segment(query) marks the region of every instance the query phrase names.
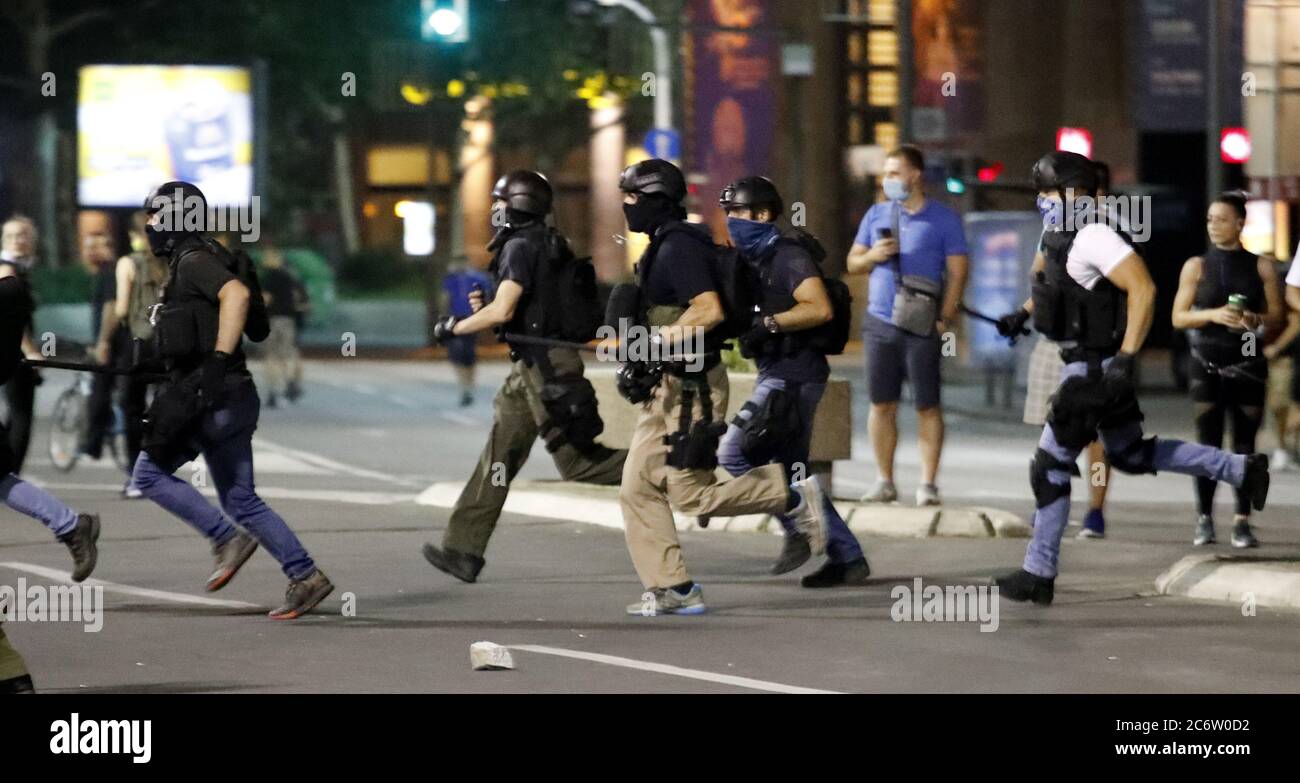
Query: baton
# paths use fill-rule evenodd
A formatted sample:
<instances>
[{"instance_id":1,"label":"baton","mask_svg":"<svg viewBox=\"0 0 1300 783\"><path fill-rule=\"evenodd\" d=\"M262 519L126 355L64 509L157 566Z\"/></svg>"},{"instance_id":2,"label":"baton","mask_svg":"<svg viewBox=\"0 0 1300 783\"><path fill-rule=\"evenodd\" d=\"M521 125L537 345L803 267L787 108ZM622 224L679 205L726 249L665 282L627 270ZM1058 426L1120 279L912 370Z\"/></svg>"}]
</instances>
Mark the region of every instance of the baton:
<instances>
[{"instance_id":1,"label":"baton","mask_svg":"<svg viewBox=\"0 0 1300 783\"><path fill-rule=\"evenodd\" d=\"M974 310L962 303L961 310L967 315L981 321L997 326L999 322L999 320L978 311ZM1013 346L1020 336L1032 334L1030 330L1022 326L1018 333L1007 338Z\"/></svg>"},{"instance_id":2,"label":"baton","mask_svg":"<svg viewBox=\"0 0 1300 783\"><path fill-rule=\"evenodd\" d=\"M151 379L162 380L168 380L170 376L155 374L148 374L131 369L123 369L114 367L50 360L32 360L24 359L23 364L35 368L57 369L123 376L133 376L137 375Z\"/></svg>"},{"instance_id":3,"label":"baton","mask_svg":"<svg viewBox=\"0 0 1300 783\"><path fill-rule=\"evenodd\" d=\"M528 345L540 347L567 349L596 353L600 352L600 347L584 343L580 343L548 338L530 336L511 333L504 333L500 336L505 342L521 345ZM657 361L688 361L698 358L701 354L679 354L661 358Z\"/></svg>"}]
</instances>

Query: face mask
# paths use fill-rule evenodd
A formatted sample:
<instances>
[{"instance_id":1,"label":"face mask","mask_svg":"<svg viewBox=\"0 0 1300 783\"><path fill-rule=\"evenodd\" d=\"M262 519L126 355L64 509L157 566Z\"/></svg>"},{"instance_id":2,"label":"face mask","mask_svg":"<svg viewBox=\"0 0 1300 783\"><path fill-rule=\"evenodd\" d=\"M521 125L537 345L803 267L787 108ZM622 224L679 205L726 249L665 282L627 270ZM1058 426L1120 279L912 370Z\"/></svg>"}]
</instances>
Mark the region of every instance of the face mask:
<instances>
[{"instance_id":1,"label":"face mask","mask_svg":"<svg viewBox=\"0 0 1300 783\"><path fill-rule=\"evenodd\" d=\"M145 228L145 233L148 243L153 254L158 257L166 256L170 251L174 243L175 236L173 232L164 232L151 224L147 224Z\"/></svg>"},{"instance_id":2,"label":"face mask","mask_svg":"<svg viewBox=\"0 0 1300 783\"><path fill-rule=\"evenodd\" d=\"M910 190L902 181L886 179L883 183L883 187L884 193L887 199L893 201L902 201L907 199L910 194Z\"/></svg>"},{"instance_id":3,"label":"face mask","mask_svg":"<svg viewBox=\"0 0 1300 783\"><path fill-rule=\"evenodd\" d=\"M133 252L141 252L149 247L149 243L146 237L143 237L133 232L130 236L130 245Z\"/></svg>"},{"instance_id":4,"label":"face mask","mask_svg":"<svg viewBox=\"0 0 1300 783\"><path fill-rule=\"evenodd\" d=\"M780 237L780 231L777 224L732 217L728 217L727 222L727 228L733 243L740 252L747 257L756 259L762 257L766 252Z\"/></svg>"},{"instance_id":5,"label":"face mask","mask_svg":"<svg viewBox=\"0 0 1300 783\"><path fill-rule=\"evenodd\" d=\"M23 270L27 270L31 268L34 262L34 257L30 256L19 257L11 251L0 251L0 262L11 264Z\"/></svg>"},{"instance_id":6,"label":"face mask","mask_svg":"<svg viewBox=\"0 0 1300 783\"><path fill-rule=\"evenodd\" d=\"M1056 229L1061 227L1063 223L1063 203L1058 200L1039 196L1037 200L1037 207L1043 219L1044 226L1049 229Z\"/></svg>"},{"instance_id":7,"label":"face mask","mask_svg":"<svg viewBox=\"0 0 1300 783\"><path fill-rule=\"evenodd\" d=\"M496 205L491 210L491 224L493 229L499 231L505 229L509 226L509 219L507 215L507 208L503 205Z\"/></svg>"},{"instance_id":8,"label":"face mask","mask_svg":"<svg viewBox=\"0 0 1300 783\"><path fill-rule=\"evenodd\" d=\"M623 203L623 209L629 230L636 233L650 233L668 216L659 200L642 196L633 204Z\"/></svg>"}]
</instances>

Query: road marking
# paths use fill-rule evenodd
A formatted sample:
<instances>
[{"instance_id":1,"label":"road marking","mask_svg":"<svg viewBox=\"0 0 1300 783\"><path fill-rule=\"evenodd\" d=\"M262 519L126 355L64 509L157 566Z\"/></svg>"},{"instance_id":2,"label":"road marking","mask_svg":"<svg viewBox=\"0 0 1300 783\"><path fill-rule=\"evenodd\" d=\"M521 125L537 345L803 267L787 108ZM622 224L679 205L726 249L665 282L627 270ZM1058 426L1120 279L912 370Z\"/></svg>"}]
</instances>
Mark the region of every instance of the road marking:
<instances>
[{"instance_id":1,"label":"road marking","mask_svg":"<svg viewBox=\"0 0 1300 783\"><path fill-rule=\"evenodd\" d=\"M633 669L769 692L792 694L835 694L840 692L794 686L749 678L678 667L616 656L538 645L509 645L510 649L582 660Z\"/></svg>"},{"instance_id":2,"label":"road marking","mask_svg":"<svg viewBox=\"0 0 1300 783\"><path fill-rule=\"evenodd\" d=\"M21 562L6 561L0 563L0 567L29 573L66 584L79 584L83 586L101 586L106 592L191 605L240 609L262 609L260 605L240 601L217 599L159 590L130 586L93 578L89 578L80 583L73 582L69 572Z\"/></svg>"},{"instance_id":3,"label":"road marking","mask_svg":"<svg viewBox=\"0 0 1300 783\"><path fill-rule=\"evenodd\" d=\"M343 463L318 454L273 443L260 438L253 438L254 447L263 448L291 456L309 464L358 477L404 486L412 487L421 486L418 482L398 478L389 474Z\"/></svg>"},{"instance_id":4,"label":"road marking","mask_svg":"<svg viewBox=\"0 0 1300 783\"><path fill-rule=\"evenodd\" d=\"M439 417L460 425L473 427L481 425L479 421L469 416L460 413L447 411L442 411L438 413Z\"/></svg>"},{"instance_id":5,"label":"road marking","mask_svg":"<svg viewBox=\"0 0 1300 783\"><path fill-rule=\"evenodd\" d=\"M333 502L354 505L393 505L414 502L417 496L411 493L303 489L259 486L256 491L262 498L282 500L299 500ZM41 483L41 488L53 491L85 491L118 493L122 489L119 484L61 483ZM208 497L218 496L214 487L200 487L199 492Z\"/></svg>"}]
</instances>

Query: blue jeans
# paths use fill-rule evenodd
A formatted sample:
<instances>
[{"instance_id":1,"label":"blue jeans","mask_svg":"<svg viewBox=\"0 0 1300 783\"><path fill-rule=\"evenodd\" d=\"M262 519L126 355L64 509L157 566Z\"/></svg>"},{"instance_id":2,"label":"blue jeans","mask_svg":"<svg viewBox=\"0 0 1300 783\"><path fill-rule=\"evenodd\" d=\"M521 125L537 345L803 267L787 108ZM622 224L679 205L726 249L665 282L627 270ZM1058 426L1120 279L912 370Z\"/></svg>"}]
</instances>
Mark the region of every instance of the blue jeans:
<instances>
[{"instance_id":1,"label":"blue jeans","mask_svg":"<svg viewBox=\"0 0 1300 783\"><path fill-rule=\"evenodd\" d=\"M220 406L203 414L196 440L216 488L221 508L214 507L188 482L172 475L178 466L159 466L143 451L134 466L133 481L145 496L193 527L216 545L229 541L238 531L230 519L248 531L280 564L285 575L292 580L302 579L315 571L315 564L291 529L255 492L251 439L258 422L260 401L252 382L227 387L226 398Z\"/></svg>"},{"instance_id":2,"label":"blue jeans","mask_svg":"<svg viewBox=\"0 0 1300 783\"><path fill-rule=\"evenodd\" d=\"M1157 438L1154 453L1155 470L1205 477L1239 487L1244 481L1246 456L1229 453L1215 447ZM1054 578L1058 572L1060 542L1068 522L1070 499L1067 489L1066 495L1036 510L1032 536L1023 566L1026 571L1045 578ZM1134 421L1121 426L1099 430L1101 441L1108 454L1120 453L1143 437L1141 423ZM1074 463L1082 449L1069 448L1059 444L1049 422L1044 428L1038 446L1062 463ZM1055 486L1069 488L1070 472L1054 469L1047 472L1048 481ZM1087 362L1075 362L1065 366L1061 380L1088 374Z\"/></svg>"},{"instance_id":3,"label":"blue jeans","mask_svg":"<svg viewBox=\"0 0 1300 783\"><path fill-rule=\"evenodd\" d=\"M78 516L75 511L40 488L22 479L13 473L0 477L0 501L15 511L38 520L57 537L70 533L75 529Z\"/></svg>"},{"instance_id":4,"label":"blue jeans","mask_svg":"<svg viewBox=\"0 0 1300 783\"><path fill-rule=\"evenodd\" d=\"M771 445L770 452L762 455L763 464L779 461L785 468L789 477L795 470L795 465L803 465L801 473L807 474L813 420L816 408L827 386L823 383L801 383L798 392L798 407L803 426L799 437L785 443ZM825 506L828 525L827 556L831 562L843 564L864 558L864 554L857 540L827 498ZM733 476L738 476L754 468L741 452L741 428L732 422L720 442L718 453L719 464ZM787 389L787 382L782 379L760 375L750 401L760 407L773 389ZM787 515L777 515L788 537L797 533L793 520Z\"/></svg>"}]
</instances>

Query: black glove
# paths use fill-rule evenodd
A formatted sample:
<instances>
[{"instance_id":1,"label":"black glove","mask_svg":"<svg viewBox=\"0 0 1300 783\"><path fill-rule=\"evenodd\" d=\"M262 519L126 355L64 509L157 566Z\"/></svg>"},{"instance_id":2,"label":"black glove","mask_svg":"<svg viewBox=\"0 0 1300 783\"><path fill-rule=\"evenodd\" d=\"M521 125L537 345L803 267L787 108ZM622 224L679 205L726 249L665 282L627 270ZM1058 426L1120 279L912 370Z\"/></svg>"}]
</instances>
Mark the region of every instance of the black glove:
<instances>
[{"instance_id":1,"label":"black glove","mask_svg":"<svg viewBox=\"0 0 1300 783\"><path fill-rule=\"evenodd\" d=\"M1026 333L1025 326L1030 317L1030 313L1022 307L1011 313L1004 315L997 320L996 327L1000 336L1013 340Z\"/></svg>"},{"instance_id":2,"label":"black glove","mask_svg":"<svg viewBox=\"0 0 1300 783\"><path fill-rule=\"evenodd\" d=\"M632 404L640 404L651 398L662 376L662 368L658 365L651 366L644 362L629 362L620 366L616 374L616 386L621 396Z\"/></svg>"},{"instance_id":3,"label":"black glove","mask_svg":"<svg viewBox=\"0 0 1300 783\"><path fill-rule=\"evenodd\" d=\"M453 329L458 320L455 316L445 316L437 321L433 328L433 339L440 344L445 345L454 335Z\"/></svg>"},{"instance_id":4,"label":"black glove","mask_svg":"<svg viewBox=\"0 0 1300 783\"><path fill-rule=\"evenodd\" d=\"M1103 382L1108 391L1115 395L1132 390L1134 386L1135 368L1135 354L1120 352L1115 355L1105 369L1103 375Z\"/></svg>"},{"instance_id":5,"label":"black glove","mask_svg":"<svg viewBox=\"0 0 1300 783\"><path fill-rule=\"evenodd\" d=\"M199 371L199 392L202 405L205 409L211 409L219 405L223 397L223 390L229 355L220 351L215 351L206 357Z\"/></svg>"}]
</instances>

